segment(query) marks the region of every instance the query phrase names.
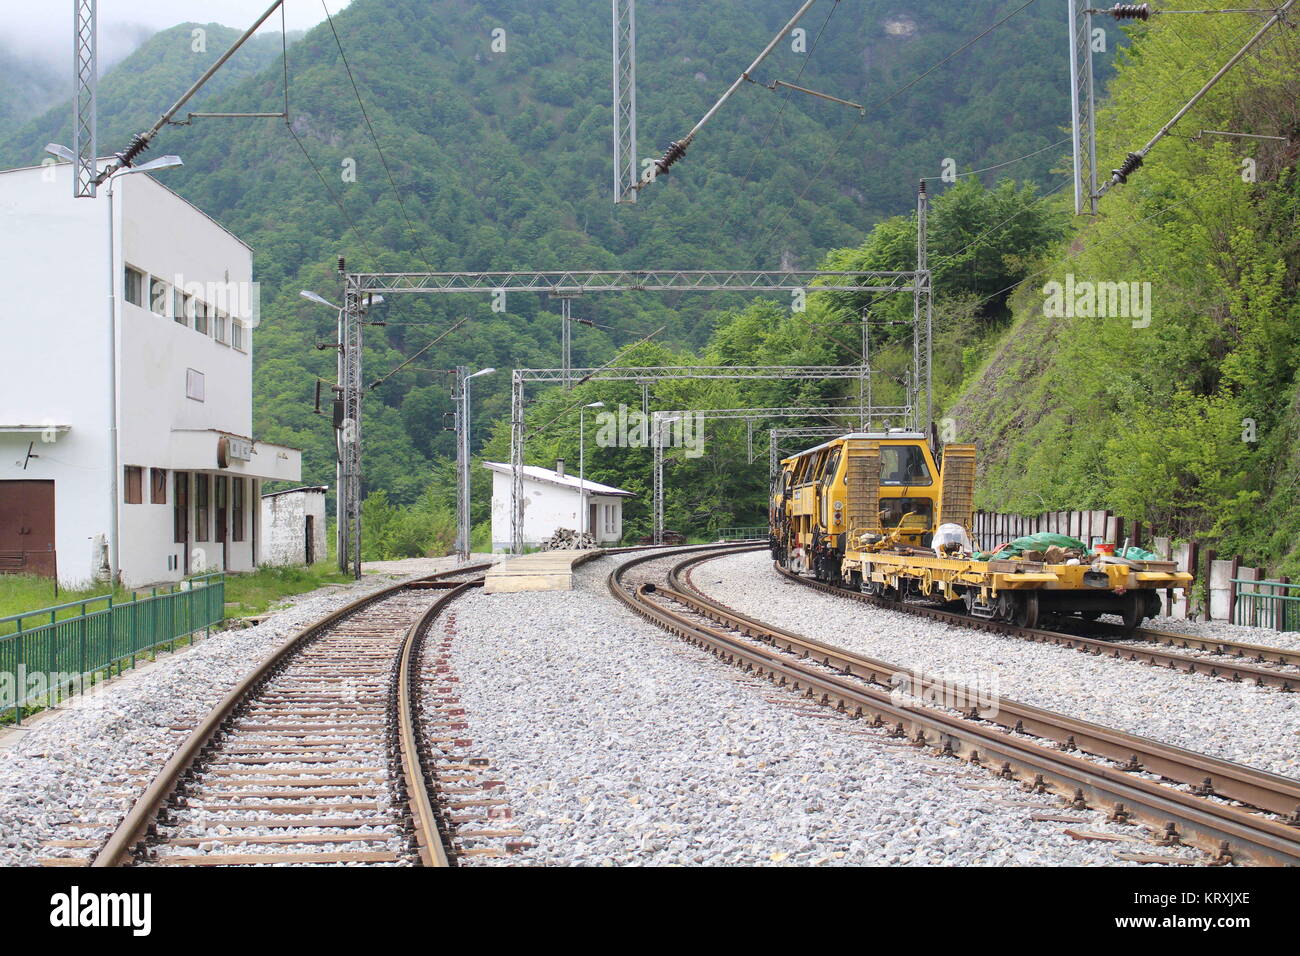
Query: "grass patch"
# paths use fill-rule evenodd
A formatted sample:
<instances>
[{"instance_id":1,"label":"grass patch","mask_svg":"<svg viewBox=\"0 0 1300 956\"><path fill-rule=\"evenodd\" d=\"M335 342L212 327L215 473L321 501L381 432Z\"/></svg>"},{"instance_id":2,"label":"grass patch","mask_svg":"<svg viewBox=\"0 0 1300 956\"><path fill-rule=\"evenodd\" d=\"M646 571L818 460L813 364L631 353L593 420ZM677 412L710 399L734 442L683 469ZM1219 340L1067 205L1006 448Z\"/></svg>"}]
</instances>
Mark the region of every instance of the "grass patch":
<instances>
[{"instance_id":1,"label":"grass patch","mask_svg":"<svg viewBox=\"0 0 1300 956\"><path fill-rule=\"evenodd\" d=\"M266 567L254 572L227 574L225 579L226 617L244 617L263 613L273 604L285 598L313 590L328 584L354 582L353 578L338 571L336 566L328 562L321 562L309 567Z\"/></svg>"},{"instance_id":2,"label":"grass patch","mask_svg":"<svg viewBox=\"0 0 1300 956\"><path fill-rule=\"evenodd\" d=\"M59 588L56 595L53 579L26 575L0 575L0 618L38 611L49 607L108 597L109 590L106 584L80 588ZM134 594L129 590L118 588L113 593L115 603L130 601ZM80 615L82 610L77 606L56 612L56 619L60 620ZM17 631L16 622L0 623L0 636ZM87 610L99 610L106 606L102 600ZM27 627L43 622L34 618L23 623Z\"/></svg>"}]
</instances>

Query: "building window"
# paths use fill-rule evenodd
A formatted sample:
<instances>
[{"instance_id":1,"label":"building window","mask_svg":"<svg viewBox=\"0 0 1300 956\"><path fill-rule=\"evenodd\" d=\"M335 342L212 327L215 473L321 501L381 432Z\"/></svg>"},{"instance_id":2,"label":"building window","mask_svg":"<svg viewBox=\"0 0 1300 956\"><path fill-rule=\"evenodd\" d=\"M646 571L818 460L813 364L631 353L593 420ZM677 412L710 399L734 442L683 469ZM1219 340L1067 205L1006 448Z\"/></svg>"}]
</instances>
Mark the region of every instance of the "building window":
<instances>
[{"instance_id":1,"label":"building window","mask_svg":"<svg viewBox=\"0 0 1300 956\"><path fill-rule=\"evenodd\" d=\"M171 297L171 290L168 284L161 279L153 278L150 284L150 310L158 315L166 317L168 312L169 301Z\"/></svg>"},{"instance_id":2,"label":"building window","mask_svg":"<svg viewBox=\"0 0 1300 956\"><path fill-rule=\"evenodd\" d=\"M178 287L173 293L173 318L176 323L184 325L188 325L188 319L190 304L190 297L185 295Z\"/></svg>"},{"instance_id":3,"label":"building window","mask_svg":"<svg viewBox=\"0 0 1300 956\"><path fill-rule=\"evenodd\" d=\"M233 542L241 542L245 540L245 479L238 477L233 477L231 493L232 499L232 530L231 537Z\"/></svg>"},{"instance_id":4,"label":"building window","mask_svg":"<svg viewBox=\"0 0 1300 956\"><path fill-rule=\"evenodd\" d=\"M194 330L204 335L208 335L208 322L209 310L207 304L199 300L195 300L194 309Z\"/></svg>"},{"instance_id":5,"label":"building window","mask_svg":"<svg viewBox=\"0 0 1300 956\"><path fill-rule=\"evenodd\" d=\"M186 394L187 398L200 402L205 402L205 377L203 373L193 369L186 369Z\"/></svg>"},{"instance_id":6,"label":"building window","mask_svg":"<svg viewBox=\"0 0 1300 956\"><path fill-rule=\"evenodd\" d=\"M616 508L613 504L605 506L606 518L606 523L605 530L607 534L614 534L616 531Z\"/></svg>"},{"instance_id":7,"label":"building window","mask_svg":"<svg viewBox=\"0 0 1300 956\"><path fill-rule=\"evenodd\" d=\"M141 504L143 500L143 468L135 466L125 466L124 471L124 503L129 504Z\"/></svg>"},{"instance_id":8,"label":"building window","mask_svg":"<svg viewBox=\"0 0 1300 956\"><path fill-rule=\"evenodd\" d=\"M195 540L201 542L209 541L209 488L210 476L203 474L195 474L194 508L195 514Z\"/></svg>"},{"instance_id":9,"label":"building window","mask_svg":"<svg viewBox=\"0 0 1300 956\"><path fill-rule=\"evenodd\" d=\"M237 320L231 323L231 343L236 350L243 351L247 351L245 344L245 338L246 330L243 324Z\"/></svg>"},{"instance_id":10,"label":"building window","mask_svg":"<svg viewBox=\"0 0 1300 956\"><path fill-rule=\"evenodd\" d=\"M142 307L144 303L144 274L128 265L125 269L124 293L126 301L131 304Z\"/></svg>"},{"instance_id":11,"label":"building window","mask_svg":"<svg viewBox=\"0 0 1300 956\"><path fill-rule=\"evenodd\" d=\"M150 468L151 503L165 505L167 501L167 469Z\"/></svg>"},{"instance_id":12,"label":"building window","mask_svg":"<svg viewBox=\"0 0 1300 956\"><path fill-rule=\"evenodd\" d=\"M215 478L215 500L216 526L215 541L224 543L227 539L228 511L228 500L227 496L228 480L226 476L220 475Z\"/></svg>"},{"instance_id":13,"label":"building window","mask_svg":"<svg viewBox=\"0 0 1300 956\"><path fill-rule=\"evenodd\" d=\"M186 544L188 535L189 477L189 473L181 472L174 472L174 543Z\"/></svg>"},{"instance_id":14,"label":"building window","mask_svg":"<svg viewBox=\"0 0 1300 956\"><path fill-rule=\"evenodd\" d=\"M228 335L229 318L224 312L216 311L213 322L213 331L215 340L222 344L228 344L229 340Z\"/></svg>"}]
</instances>

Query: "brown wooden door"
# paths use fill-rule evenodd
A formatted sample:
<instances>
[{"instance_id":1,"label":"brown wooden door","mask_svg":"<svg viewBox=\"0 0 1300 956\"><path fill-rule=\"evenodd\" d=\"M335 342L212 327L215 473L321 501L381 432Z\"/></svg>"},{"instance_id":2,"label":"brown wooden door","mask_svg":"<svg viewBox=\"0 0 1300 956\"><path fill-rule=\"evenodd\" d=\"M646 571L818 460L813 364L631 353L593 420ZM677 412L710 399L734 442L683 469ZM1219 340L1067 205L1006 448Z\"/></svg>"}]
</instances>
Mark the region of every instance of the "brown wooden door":
<instances>
[{"instance_id":1,"label":"brown wooden door","mask_svg":"<svg viewBox=\"0 0 1300 956\"><path fill-rule=\"evenodd\" d=\"M55 481L6 480L0 482L0 570L14 571L51 577L55 576L57 568L55 542Z\"/></svg>"}]
</instances>

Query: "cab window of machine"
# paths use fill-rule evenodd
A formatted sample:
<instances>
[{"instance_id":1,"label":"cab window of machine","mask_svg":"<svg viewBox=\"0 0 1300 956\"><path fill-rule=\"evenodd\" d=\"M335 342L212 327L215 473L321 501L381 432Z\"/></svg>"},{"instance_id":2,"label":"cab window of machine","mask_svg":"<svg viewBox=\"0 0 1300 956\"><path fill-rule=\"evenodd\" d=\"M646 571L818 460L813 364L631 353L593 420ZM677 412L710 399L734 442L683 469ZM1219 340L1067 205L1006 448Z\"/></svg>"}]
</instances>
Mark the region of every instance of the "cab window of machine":
<instances>
[{"instance_id":1,"label":"cab window of machine","mask_svg":"<svg viewBox=\"0 0 1300 956\"><path fill-rule=\"evenodd\" d=\"M840 450L836 449L831 455L826 465L822 478L823 487L828 488L833 483L835 475L837 471L840 458Z\"/></svg>"},{"instance_id":2,"label":"cab window of machine","mask_svg":"<svg viewBox=\"0 0 1300 956\"><path fill-rule=\"evenodd\" d=\"M890 486L928 486L933 482L921 448L914 445L882 445L880 449L881 475L879 484Z\"/></svg>"}]
</instances>

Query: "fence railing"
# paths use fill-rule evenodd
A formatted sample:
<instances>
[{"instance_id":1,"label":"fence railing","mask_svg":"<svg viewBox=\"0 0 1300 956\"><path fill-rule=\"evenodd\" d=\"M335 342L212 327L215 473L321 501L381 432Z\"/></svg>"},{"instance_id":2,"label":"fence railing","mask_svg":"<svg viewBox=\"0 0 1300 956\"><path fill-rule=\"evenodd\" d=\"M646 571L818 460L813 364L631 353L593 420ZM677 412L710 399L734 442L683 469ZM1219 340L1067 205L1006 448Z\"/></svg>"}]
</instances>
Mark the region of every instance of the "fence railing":
<instances>
[{"instance_id":1,"label":"fence railing","mask_svg":"<svg viewBox=\"0 0 1300 956\"><path fill-rule=\"evenodd\" d=\"M224 618L225 580L220 573L190 579L166 591L155 590L127 601L116 601L109 595L0 618L0 630L14 630L0 636L0 717L12 712L15 723L21 723L24 707L39 703L53 704L78 692L102 672L125 669L128 660L133 668L140 657L202 630L207 632Z\"/></svg>"},{"instance_id":2,"label":"fence railing","mask_svg":"<svg viewBox=\"0 0 1300 956\"><path fill-rule=\"evenodd\" d=\"M1287 582L1234 578L1230 581L1236 589L1233 623L1275 629L1281 631L1300 631L1300 584L1292 584Z\"/></svg>"},{"instance_id":3,"label":"fence railing","mask_svg":"<svg viewBox=\"0 0 1300 956\"><path fill-rule=\"evenodd\" d=\"M718 541L740 541L754 539L764 539L768 537L769 529L765 526L723 528L718 531Z\"/></svg>"}]
</instances>

